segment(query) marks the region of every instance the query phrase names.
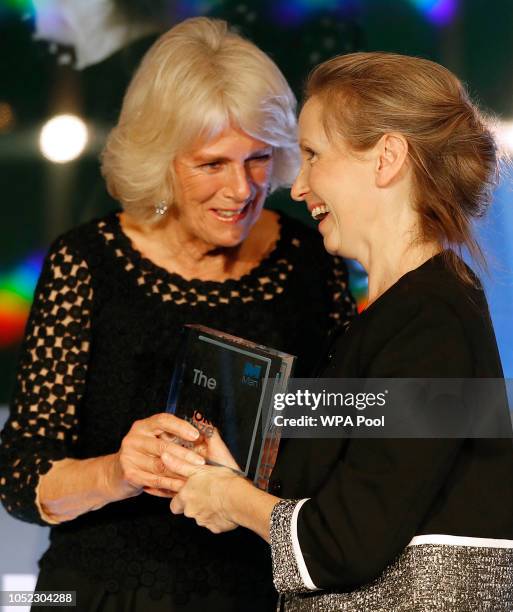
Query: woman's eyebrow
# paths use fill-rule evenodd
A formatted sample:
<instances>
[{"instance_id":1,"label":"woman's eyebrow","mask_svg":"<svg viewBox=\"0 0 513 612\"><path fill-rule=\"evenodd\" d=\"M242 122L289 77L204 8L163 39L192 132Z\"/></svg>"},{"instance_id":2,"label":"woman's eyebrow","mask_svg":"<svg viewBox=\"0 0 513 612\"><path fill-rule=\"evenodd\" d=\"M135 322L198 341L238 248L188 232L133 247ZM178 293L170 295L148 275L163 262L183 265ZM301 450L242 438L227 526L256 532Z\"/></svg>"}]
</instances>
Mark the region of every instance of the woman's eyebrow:
<instances>
[{"instance_id":1,"label":"woman's eyebrow","mask_svg":"<svg viewBox=\"0 0 513 612\"><path fill-rule=\"evenodd\" d=\"M230 161L228 157L222 155L208 154L198 154L194 156L194 160L197 161L206 162L210 162L214 161L223 163L226 162Z\"/></svg>"},{"instance_id":2,"label":"woman's eyebrow","mask_svg":"<svg viewBox=\"0 0 513 612\"><path fill-rule=\"evenodd\" d=\"M268 146L262 148L258 150L251 153L250 156L261 155L267 154L271 152L272 152L273 148L272 145L268 145Z\"/></svg>"},{"instance_id":3,"label":"woman's eyebrow","mask_svg":"<svg viewBox=\"0 0 513 612\"><path fill-rule=\"evenodd\" d=\"M313 148L311 144L307 141L305 140L301 140L299 143L299 148L303 151L308 151L312 149Z\"/></svg>"},{"instance_id":4,"label":"woman's eyebrow","mask_svg":"<svg viewBox=\"0 0 513 612\"><path fill-rule=\"evenodd\" d=\"M206 153L199 153L193 156L194 161L202 162L206 163L214 161L218 162L223 163L231 161L231 158L227 157L223 155L218 155ZM248 154L248 158L263 155L270 154L272 151L272 145L252 152Z\"/></svg>"}]
</instances>

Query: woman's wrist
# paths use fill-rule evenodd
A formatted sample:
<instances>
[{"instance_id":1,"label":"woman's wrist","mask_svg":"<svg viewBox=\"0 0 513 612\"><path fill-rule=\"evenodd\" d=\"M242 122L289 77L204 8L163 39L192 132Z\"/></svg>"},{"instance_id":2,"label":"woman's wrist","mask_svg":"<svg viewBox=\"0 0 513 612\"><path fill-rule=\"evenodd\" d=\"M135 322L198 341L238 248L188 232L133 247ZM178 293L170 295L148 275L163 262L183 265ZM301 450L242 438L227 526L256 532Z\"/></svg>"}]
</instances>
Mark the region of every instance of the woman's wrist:
<instances>
[{"instance_id":1,"label":"woman's wrist","mask_svg":"<svg viewBox=\"0 0 513 612\"><path fill-rule=\"evenodd\" d=\"M141 492L140 488L135 487L131 485L124 479L122 470L119 459L119 453L114 453L102 457L101 472L99 484L101 494L105 497L106 503L123 500L137 495Z\"/></svg>"},{"instance_id":2,"label":"woman's wrist","mask_svg":"<svg viewBox=\"0 0 513 612\"><path fill-rule=\"evenodd\" d=\"M108 455L94 458L82 459L67 458L54 462L49 472L41 476L36 491L36 505L42 518L50 524L54 524L71 520L89 511L98 509L114 501L118 501L137 494L137 491L131 491L127 488L127 484L122 482L118 473L116 455Z\"/></svg>"},{"instance_id":3,"label":"woman's wrist","mask_svg":"<svg viewBox=\"0 0 513 612\"><path fill-rule=\"evenodd\" d=\"M246 479L239 477L235 477L227 488L226 493L223 499L223 507L227 519L239 525L255 532L268 542L269 540L270 519L273 508L280 500L280 499L255 487L251 482Z\"/></svg>"}]
</instances>

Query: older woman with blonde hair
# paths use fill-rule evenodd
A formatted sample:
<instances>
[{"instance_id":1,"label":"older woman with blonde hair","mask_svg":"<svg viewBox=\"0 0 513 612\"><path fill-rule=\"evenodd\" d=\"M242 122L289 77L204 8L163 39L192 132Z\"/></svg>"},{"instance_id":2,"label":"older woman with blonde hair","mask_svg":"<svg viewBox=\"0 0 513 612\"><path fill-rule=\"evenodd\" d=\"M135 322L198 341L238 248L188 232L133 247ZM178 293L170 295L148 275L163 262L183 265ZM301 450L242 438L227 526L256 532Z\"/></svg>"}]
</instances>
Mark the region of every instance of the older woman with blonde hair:
<instances>
[{"instance_id":1,"label":"older woman with blonde hair","mask_svg":"<svg viewBox=\"0 0 513 612\"><path fill-rule=\"evenodd\" d=\"M291 192L316 216L328 252L358 259L369 273L369 305L336 343L333 359L322 375L327 378L372 379L502 378L503 373L484 292L476 275L459 256L465 247L480 255L470 222L485 212L497 174L498 157L492 134L458 79L446 68L424 59L381 53L358 53L334 58L316 68L307 83L307 99L299 118L303 165ZM509 426L500 439L468 437L408 439L346 437L335 440L288 440L271 478L281 482L280 498L259 490L229 470L208 466L193 466L166 452L163 462L188 480L170 505L173 513L185 513L216 533L242 525L270 542L276 587L283 595L283 608L288 611L382 611L485 610L504 611L513 609L513 457ZM450 406L434 391L410 407L418 420L441 408L465 416L470 408L467 397L455 395ZM479 405L479 414L486 419L490 409L488 398Z\"/></svg>"},{"instance_id":2,"label":"older woman with blonde hair","mask_svg":"<svg viewBox=\"0 0 513 612\"><path fill-rule=\"evenodd\" d=\"M184 480L164 467L160 455L171 447L183 459L203 464L203 457L161 438L163 431L194 442L199 434L193 426L164 412L182 324L200 323L298 355L299 372L308 373L329 330L336 331L354 314L354 304L346 287L347 272L341 259L327 257L317 234L294 221L262 208L268 193L292 182L299 162L294 97L278 67L257 47L228 29L224 22L200 18L186 21L163 35L147 53L128 90L118 124L109 135L102 161L108 189L124 209L66 233L51 246L38 285L24 343L10 418L2 432L0 496L9 513L24 520L51 526L50 547L41 559L37 590L76 591L79 610L184 610L261 611L273 608L275 598L265 546L253 533L236 532L217 538L183 517L169 517L168 500Z\"/></svg>"}]
</instances>

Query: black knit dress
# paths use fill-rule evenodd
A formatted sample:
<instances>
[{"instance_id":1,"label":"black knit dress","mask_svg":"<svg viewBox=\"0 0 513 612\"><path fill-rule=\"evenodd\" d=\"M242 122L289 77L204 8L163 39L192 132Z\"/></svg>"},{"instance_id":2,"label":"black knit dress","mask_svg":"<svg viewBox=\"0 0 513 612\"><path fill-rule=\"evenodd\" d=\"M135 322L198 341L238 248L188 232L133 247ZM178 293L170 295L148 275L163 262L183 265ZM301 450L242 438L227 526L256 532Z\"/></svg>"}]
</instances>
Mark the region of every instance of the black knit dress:
<instances>
[{"instance_id":1,"label":"black knit dress","mask_svg":"<svg viewBox=\"0 0 513 612\"><path fill-rule=\"evenodd\" d=\"M0 497L8 512L23 520L45 525L36 505L37 479L51 468L51 461L69 457L82 459L114 453L134 421L164 410L181 327L185 323L200 323L298 355L297 375L308 375L319 358L328 332L341 328L356 312L347 288L347 271L343 262L326 254L318 234L285 217L280 217L280 237L273 252L242 279L222 282L189 281L158 267L135 250L122 230L116 213L68 232L52 245L39 280L22 350L15 393L0 447ZM241 529L215 536L188 518L171 515L168 500L146 494L116 502L51 528L50 546L41 559L37 590L77 590L78 610L167 610L265 611L273 609L275 598L268 545L251 532Z\"/></svg>"}]
</instances>

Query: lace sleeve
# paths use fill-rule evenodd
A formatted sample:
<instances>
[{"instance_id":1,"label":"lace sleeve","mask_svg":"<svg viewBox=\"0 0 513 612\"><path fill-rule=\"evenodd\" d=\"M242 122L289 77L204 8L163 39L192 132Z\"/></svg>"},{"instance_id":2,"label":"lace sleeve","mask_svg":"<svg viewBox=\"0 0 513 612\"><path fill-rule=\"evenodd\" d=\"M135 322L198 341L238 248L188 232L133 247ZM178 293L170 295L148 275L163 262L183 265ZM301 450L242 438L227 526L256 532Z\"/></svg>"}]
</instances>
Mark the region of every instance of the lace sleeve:
<instances>
[{"instance_id":1,"label":"lace sleeve","mask_svg":"<svg viewBox=\"0 0 513 612\"><path fill-rule=\"evenodd\" d=\"M7 511L19 519L45 525L49 523L37 508L36 495L39 476L49 471L53 461L73 456L78 438L78 409L84 388L89 354L92 295L91 279L86 263L61 239L54 244L47 257L37 286L22 348L10 416L1 434L0 459L0 498Z\"/></svg>"},{"instance_id":2,"label":"lace sleeve","mask_svg":"<svg viewBox=\"0 0 513 612\"><path fill-rule=\"evenodd\" d=\"M347 265L343 259L339 257L333 257L330 277L328 279L328 286L332 295L332 310L330 314L336 328L345 326L357 313L356 304L349 288L349 275Z\"/></svg>"}]
</instances>

